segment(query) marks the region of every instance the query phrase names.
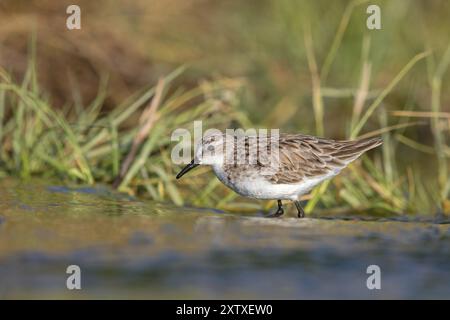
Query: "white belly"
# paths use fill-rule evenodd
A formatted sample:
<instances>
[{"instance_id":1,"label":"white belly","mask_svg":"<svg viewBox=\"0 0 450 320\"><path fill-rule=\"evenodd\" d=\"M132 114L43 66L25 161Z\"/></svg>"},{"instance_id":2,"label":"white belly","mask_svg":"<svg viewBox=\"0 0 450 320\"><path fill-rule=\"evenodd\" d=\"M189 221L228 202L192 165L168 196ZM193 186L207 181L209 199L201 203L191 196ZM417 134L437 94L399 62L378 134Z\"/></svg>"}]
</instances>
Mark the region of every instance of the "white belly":
<instances>
[{"instance_id":1,"label":"white belly","mask_svg":"<svg viewBox=\"0 0 450 320\"><path fill-rule=\"evenodd\" d=\"M330 174L315 178L305 180L298 184L272 184L259 175L255 175L248 178L236 181L228 181L224 172L221 167L213 167L214 172L220 181L239 194L243 196L259 199L290 200L297 200L299 196L305 194L318 184L327 179L335 175L336 174Z\"/></svg>"}]
</instances>

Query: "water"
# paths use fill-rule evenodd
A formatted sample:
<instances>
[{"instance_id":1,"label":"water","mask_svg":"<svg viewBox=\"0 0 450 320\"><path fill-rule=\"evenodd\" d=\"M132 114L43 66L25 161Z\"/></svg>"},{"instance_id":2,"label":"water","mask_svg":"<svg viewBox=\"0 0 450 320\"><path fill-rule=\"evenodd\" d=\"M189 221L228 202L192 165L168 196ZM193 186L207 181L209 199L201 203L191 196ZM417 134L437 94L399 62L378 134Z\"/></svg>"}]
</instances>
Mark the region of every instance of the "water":
<instances>
[{"instance_id":1,"label":"water","mask_svg":"<svg viewBox=\"0 0 450 320\"><path fill-rule=\"evenodd\" d=\"M106 188L68 188L37 181L23 183L7 179L0 182L0 298L189 298L253 298L276 299L341 298L450 298L450 222L448 218L415 218L399 217L370 218L347 217L266 219L257 213L252 215L228 214L212 209L179 208L166 204L135 199L114 193ZM82 273L82 290L69 291L66 287L66 267L73 264L80 266ZM374 264L381 267L381 290L368 290L366 268Z\"/></svg>"}]
</instances>

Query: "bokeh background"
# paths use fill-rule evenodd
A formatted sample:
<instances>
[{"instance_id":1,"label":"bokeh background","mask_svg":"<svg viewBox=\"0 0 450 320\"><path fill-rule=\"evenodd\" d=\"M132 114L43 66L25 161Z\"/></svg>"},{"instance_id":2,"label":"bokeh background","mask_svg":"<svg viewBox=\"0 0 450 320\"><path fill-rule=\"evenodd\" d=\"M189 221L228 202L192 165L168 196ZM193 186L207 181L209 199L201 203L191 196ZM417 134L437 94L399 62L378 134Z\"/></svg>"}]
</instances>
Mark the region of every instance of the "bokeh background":
<instances>
[{"instance_id":1,"label":"bokeh background","mask_svg":"<svg viewBox=\"0 0 450 320\"><path fill-rule=\"evenodd\" d=\"M32 133L36 137L45 130L31 123L18 128L13 123L3 131L3 175L43 176L85 183L112 183L131 146L139 117L151 95L145 96L144 91L181 66L185 68L165 90L167 99L180 96L182 91L191 93L193 97L181 96L180 105L158 119L166 126L165 138L177 127L192 129L192 121L218 117L205 125L224 127L256 127L279 128L284 132L300 132L342 139L351 137L355 122L395 79L399 77L378 103L357 136L383 128L400 127L384 131L387 143L383 153L375 151L373 166L379 169L377 174L363 166L375 180L364 196L346 195L345 183L335 183L329 187L330 201L322 201L322 207L341 206L360 207L367 200L392 198L398 185L406 186L397 197L403 202L389 207L389 211L446 212L449 185L447 168L449 153L448 141L450 101L448 68L449 52L450 3L444 0L422 1L374 1L381 8L382 30L368 30L366 25L368 1L309 1L291 0L269 1L207 1L203 0L131 1L41 1L1 0L0 5L0 64L10 82L36 93L51 110L59 110L75 135L76 144L82 147L83 161L64 158L75 145L64 146L64 151L47 146L44 152L62 159L63 166L58 169L33 153L33 137L23 145L18 137ZM145 165L143 170L137 170L120 189L130 193L170 202L224 207L237 199L218 184L208 185L211 176L202 171L190 182L174 185L173 175L179 168L168 161L171 145L167 138L163 145L155 145L146 155L153 155L152 162L161 164L157 169ZM140 95L144 95L140 106L117 124L118 141L110 136L91 142L98 132L91 127L105 125L106 117L114 117ZM67 6L74 3L81 7L82 30L69 30L65 27ZM7 96L2 117L4 123L15 116L15 98ZM80 122L84 111L95 105L94 119L88 123ZM117 142L116 156L104 149L106 144ZM205 102L216 104L210 109L191 109ZM429 53L405 69L413 57L424 52ZM422 198L411 209L409 197L416 199L419 193ZM336 202L330 198L343 193L346 200ZM93 154L86 154L84 147L90 140ZM206 190L200 198L196 192L200 188ZM127 133L129 138L121 140Z\"/></svg>"},{"instance_id":2,"label":"bokeh background","mask_svg":"<svg viewBox=\"0 0 450 320\"><path fill-rule=\"evenodd\" d=\"M450 298L450 240L450 85L450 0L331 1L281 0L133 0L0 0L0 299L35 298L86 298L221 299L400 298ZM384 145L367 153L332 180L302 197L306 218L297 220L295 207L285 202L285 215L279 219L264 218L277 202L246 199L223 186L207 168L197 168L179 181L174 178L182 166L172 163L171 153L177 142L170 138L176 128L193 129L193 121L202 120L204 128L278 128L283 132L299 132L337 139L382 136ZM367 290L367 266L375 264L382 268L382 290ZM67 266L75 264L82 269L82 290L67 290ZM81 30L66 29L66 8L73 3L81 7ZM381 10L381 30L368 30L366 26L368 4L377 4Z\"/></svg>"}]
</instances>

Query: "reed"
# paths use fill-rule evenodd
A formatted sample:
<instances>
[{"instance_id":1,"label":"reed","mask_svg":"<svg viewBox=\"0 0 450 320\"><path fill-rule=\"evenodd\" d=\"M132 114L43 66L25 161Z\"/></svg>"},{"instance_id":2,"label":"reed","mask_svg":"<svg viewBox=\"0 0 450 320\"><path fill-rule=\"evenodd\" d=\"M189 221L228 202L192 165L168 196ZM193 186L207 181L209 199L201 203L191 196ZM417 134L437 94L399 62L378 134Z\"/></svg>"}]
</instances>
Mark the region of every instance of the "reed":
<instances>
[{"instance_id":1,"label":"reed","mask_svg":"<svg viewBox=\"0 0 450 320\"><path fill-rule=\"evenodd\" d=\"M441 214L450 212L449 142L450 114L444 107L445 83L450 61L450 45L441 55L429 49L402 57L402 63L389 70L383 82L377 81L376 56L382 56L376 37L364 32L358 47L350 52L355 73L355 83L336 84L334 74L339 70L347 33L351 29L352 17L368 1L358 0L349 2L335 27L322 22L323 28L337 28L333 37L324 40L317 36L313 19L319 15L313 6L299 1L280 0L266 5L285 36L285 43L266 33L249 28L232 38L250 47L263 48L254 56L255 84L241 78L221 77L192 84L192 79L199 75L184 67L177 68L161 78L158 83L145 86L111 109L103 109L110 89L109 77L102 76L95 99L84 105L74 84L74 102L57 108L50 99L51 94L41 89L36 64L36 39L31 39L27 70L19 81L0 66L0 176L12 175L25 179L35 176L85 184L106 183L121 191L159 201L168 201L180 206L186 204L240 211L261 210L262 202L239 198L235 193L227 189L202 168L192 172L190 178L175 182L175 174L179 169L170 159L172 144L170 137L173 130L182 127L190 129L194 120L203 120L205 127L229 128L244 127L280 127L284 131L293 131L328 136L338 135L350 139L383 135L384 145L371 152L330 182L326 182L304 197L307 212L324 214L334 212L388 214ZM412 83L413 73L424 67L428 71L427 87L421 91L428 101L421 105L406 102L404 107L389 108L386 102L391 96L404 91L406 84ZM340 119L338 132L329 130L329 122L335 122L336 111L331 110L337 105L348 105L344 120ZM426 164L403 161L404 152L425 158ZM250 86L259 87L267 95L257 98L248 94ZM268 67L275 80L264 77L258 63ZM431 142L420 138L420 132L431 131ZM161 57L168 51L154 38L155 47L162 50ZM185 53L196 52L185 43L182 47ZM281 65L287 60L289 68L276 72ZM234 49L223 55L227 63ZM307 99L297 93L300 89L307 93ZM174 61L179 64L179 56L173 56ZM283 91L285 86L296 92Z\"/></svg>"}]
</instances>

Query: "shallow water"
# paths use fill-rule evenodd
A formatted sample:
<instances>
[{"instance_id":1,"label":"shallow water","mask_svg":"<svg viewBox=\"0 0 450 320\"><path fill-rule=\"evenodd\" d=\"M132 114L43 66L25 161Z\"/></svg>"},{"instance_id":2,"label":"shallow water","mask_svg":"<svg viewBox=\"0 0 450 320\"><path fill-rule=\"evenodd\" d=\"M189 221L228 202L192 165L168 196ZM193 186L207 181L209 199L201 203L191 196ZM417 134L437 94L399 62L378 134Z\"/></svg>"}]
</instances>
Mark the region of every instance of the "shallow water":
<instances>
[{"instance_id":1,"label":"shallow water","mask_svg":"<svg viewBox=\"0 0 450 320\"><path fill-rule=\"evenodd\" d=\"M421 219L404 217L361 219L357 217L297 218L268 219L259 214L248 215L230 214L211 209L179 208L165 204L135 199L114 193L105 188L69 188L36 181L24 183L6 179L0 182L0 298L252 298L275 299L342 298L450 298L450 221L446 217ZM73 264L80 266L82 289L69 291L66 287L66 267ZM368 290L366 268L373 264L381 267L381 290Z\"/></svg>"}]
</instances>

